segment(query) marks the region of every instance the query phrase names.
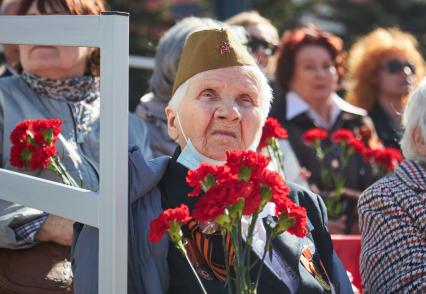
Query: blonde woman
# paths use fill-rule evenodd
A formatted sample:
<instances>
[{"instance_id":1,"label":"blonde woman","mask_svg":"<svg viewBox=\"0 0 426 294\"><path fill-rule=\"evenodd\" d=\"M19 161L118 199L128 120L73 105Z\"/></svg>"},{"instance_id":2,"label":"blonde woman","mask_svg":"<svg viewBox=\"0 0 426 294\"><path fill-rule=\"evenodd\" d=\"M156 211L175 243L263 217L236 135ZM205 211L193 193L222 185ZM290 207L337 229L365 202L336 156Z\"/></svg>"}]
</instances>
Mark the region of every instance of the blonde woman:
<instances>
[{"instance_id":1,"label":"blonde woman","mask_svg":"<svg viewBox=\"0 0 426 294\"><path fill-rule=\"evenodd\" d=\"M350 103L366 109L372 119L379 137L383 141L384 145L399 148L399 142L401 138L401 119L400 114L404 103L410 91L424 75L424 61L418 49L418 43L413 35L395 28L378 28L360 39L354 44L349 53L348 66L350 85L346 98Z\"/></svg>"}]
</instances>

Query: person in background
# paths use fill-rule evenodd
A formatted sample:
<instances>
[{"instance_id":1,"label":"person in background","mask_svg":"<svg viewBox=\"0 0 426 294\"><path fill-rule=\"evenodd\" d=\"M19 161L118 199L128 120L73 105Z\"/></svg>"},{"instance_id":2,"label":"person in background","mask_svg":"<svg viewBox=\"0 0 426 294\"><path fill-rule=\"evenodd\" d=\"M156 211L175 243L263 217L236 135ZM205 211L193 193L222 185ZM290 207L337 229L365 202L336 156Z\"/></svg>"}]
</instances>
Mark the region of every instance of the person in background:
<instances>
[{"instance_id":1,"label":"person in background","mask_svg":"<svg viewBox=\"0 0 426 294\"><path fill-rule=\"evenodd\" d=\"M34 45L19 45L20 60L23 70L21 74L0 79L0 168L21 172L9 162L11 145L9 137L16 124L26 119L58 119L63 121L61 134L57 143L57 149L61 156L65 168L78 184L82 178L82 188L97 191L99 187L100 101L100 63L99 48ZM0 272L0 293L49 293L50 291L67 292L71 288L72 276L70 261L70 248L73 231L73 221L68 219L4 200L0 200L0 253L1 267L9 270ZM106 10L106 3L102 0L87 1L83 0L68 1L62 0L28 0L19 2L17 15L49 15L53 14L88 15L97 15ZM135 116L129 116L129 142L139 145L137 137L142 127ZM60 178L46 170L24 171L30 175L60 182Z\"/></svg>"},{"instance_id":2,"label":"person in background","mask_svg":"<svg viewBox=\"0 0 426 294\"><path fill-rule=\"evenodd\" d=\"M155 56L155 66L149 82L150 93L143 95L134 113L143 120L146 130L142 135L143 147L141 147L145 158L149 159L164 155L172 156L178 144L174 140L170 138L167 132L167 121L165 109L172 95L172 88L175 78L183 46L186 39L192 32L207 28L218 28L223 26L223 23L209 18L188 17L183 19L170 28L160 40ZM244 37L241 33L237 36L243 43ZM231 28L235 30L238 28Z\"/></svg>"},{"instance_id":3,"label":"person in background","mask_svg":"<svg viewBox=\"0 0 426 294\"><path fill-rule=\"evenodd\" d=\"M280 88L280 92L271 110L272 116L278 118L282 125L287 129L289 146L282 145L285 161L286 178L295 182L299 177L305 178L312 189L324 193L333 189L330 184L322 181L320 173L321 169L321 164L317 158L313 148L304 144L303 133L312 128L320 128L332 132L340 128L345 128L359 133L360 128L367 128L370 134L374 134L374 128L365 110L356 107L346 102L335 93L338 84L343 75L343 67L339 59L342 52L342 40L336 36L310 25L291 30L285 33L281 40L278 56L278 61L276 75L276 82ZM355 233L357 229L356 203L360 192L373 182L371 173L359 155L355 155L348 164L344 172L346 179L346 205L345 216L338 223L344 222L344 226L330 227L331 233ZM331 152L325 160L325 167L331 169L332 162L341 155L337 148ZM323 148L331 145L331 140L325 140ZM290 146L295 153L288 152Z\"/></svg>"},{"instance_id":4,"label":"person in background","mask_svg":"<svg viewBox=\"0 0 426 294\"><path fill-rule=\"evenodd\" d=\"M188 170L196 168L203 162L222 165L227 151L255 149L261 137L261 132L269 111L272 95L267 79L245 47L226 29L208 29L192 33L188 38L183 49L173 88L173 95L166 109L169 135L180 144L172 157L163 156L146 162L140 149L131 147L129 157L129 210L128 293L194 293L203 293L194 276L198 275L208 293L227 293L223 275L225 267L221 236L215 238L203 231L199 223L195 221L190 233L185 224L184 235L188 242L188 251L192 252L190 260L197 268L196 274L191 271L187 261L166 236L158 243L148 242L149 223L164 210L185 203L193 210L197 197L185 197L191 189L185 181ZM353 293L348 278L340 261L333 250L329 234L326 229L327 218L322 201L317 195L290 184L291 198L298 204L306 207L310 232L307 237L299 238L283 234L273 242L272 251L277 262L264 267L257 293L329 293L332 288L338 293ZM73 251L73 269L75 276L75 293L98 293L98 236L96 228L86 225L75 232ZM311 253L308 264L301 262L303 245ZM259 222L259 226L264 226L264 222ZM261 252L255 251L261 257Z\"/></svg>"},{"instance_id":5,"label":"person in background","mask_svg":"<svg viewBox=\"0 0 426 294\"><path fill-rule=\"evenodd\" d=\"M359 107L366 109L372 119L379 137L385 146L399 148L399 142L401 138L401 110L410 91L424 75L424 60L419 50L418 43L414 36L397 28L378 28L370 33L360 38L352 47L349 52L348 67L348 74L349 87L346 97L347 101Z\"/></svg>"},{"instance_id":6,"label":"person in background","mask_svg":"<svg viewBox=\"0 0 426 294\"><path fill-rule=\"evenodd\" d=\"M403 134L400 145L405 159L393 173L383 178L364 191L359 200L358 206L362 245L360 264L364 291L370 293L425 293L426 289L426 172L426 80L409 96L402 117Z\"/></svg>"},{"instance_id":7,"label":"person in background","mask_svg":"<svg viewBox=\"0 0 426 294\"><path fill-rule=\"evenodd\" d=\"M244 27L248 36L248 41L247 46L250 52L263 72L267 75L270 80L274 78L275 64L276 63L274 56L279 43L279 35L278 30L274 27L269 19L263 17L256 11L248 11L237 14L225 21L225 23L232 25L238 25Z\"/></svg>"},{"instance_id":8,"label":"person in background","mask_svg":"<svg viewBox=\"0 0 426 294\"><path fill-rule=\"evenodd\" d=\"M18 45L14 44L3 44L3 51L5 59L5 63L0 69L0 77L4 77L13 75L18 73L20 69L19 64L19 52ZM16 15L18 11L18 6L21 1L19 0L5 0L1 3L0 10L0 14L5 16L10 15Z\"/></svg>"}]
</instances>

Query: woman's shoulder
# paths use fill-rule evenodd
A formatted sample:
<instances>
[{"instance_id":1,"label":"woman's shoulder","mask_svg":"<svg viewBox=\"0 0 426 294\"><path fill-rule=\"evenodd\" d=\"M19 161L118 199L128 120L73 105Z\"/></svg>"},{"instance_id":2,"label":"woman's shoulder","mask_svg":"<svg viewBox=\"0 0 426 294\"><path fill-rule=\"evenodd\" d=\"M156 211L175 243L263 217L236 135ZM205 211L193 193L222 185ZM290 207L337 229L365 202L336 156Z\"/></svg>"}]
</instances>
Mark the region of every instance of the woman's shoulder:
<instances>
[{"instance_id":1,"label":"woman's shoulder","mask_svg":"<svg viewBox=\"0 0 426 294\"><path fill-rule=\"evenodd\" d=\"M140 148L132 144L129 148L128 176L129 180L128 182L129 186L129 201L134 202L147 193L156 187L162 178L166 170L170 157L168 156L164 156L148 160L145 159Z\"/></svg>"},{"instance_id":2,"label":"woman's shoulder","mask_svg":"<svg viewBox=\"0 0 426 294\"><path fill-rule=\"evenodd\" d=\"M378 208L382 206L388 206L390 202L394 202L396 200L394 196L401 188L401 182L394 172L377 181L367 188L360 196L358 203L358 209L361 214L363 210L368 209L374 206Z\"/></svg>"},{"instance_id":3,"label":"woman's shoulder","mask_svg":"<svg viewBox=\"0 0 426 294\"><path fill-rule=\"evenodd\" d=\"M15 76L11 76L5 77L0 78L0 93L3 92L9 92L14 89L19 88L20 88L22 80L19 76L13 75Z\"/></svg>"}]
</instances>

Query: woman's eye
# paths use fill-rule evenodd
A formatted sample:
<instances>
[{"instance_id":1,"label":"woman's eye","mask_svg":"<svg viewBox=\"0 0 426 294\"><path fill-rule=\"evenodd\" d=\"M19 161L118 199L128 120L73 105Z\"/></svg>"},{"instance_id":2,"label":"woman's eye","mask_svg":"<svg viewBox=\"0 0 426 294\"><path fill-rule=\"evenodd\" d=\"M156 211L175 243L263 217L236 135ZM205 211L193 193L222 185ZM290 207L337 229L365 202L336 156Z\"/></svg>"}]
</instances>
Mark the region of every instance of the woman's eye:
<instances>
[{"instance_id":1,"label":"woman's eye","mask_svg":"<svg viewBox=\"0 0 426 294\"><path fill-rule=\"evenodd\" d=\"M239 100L242 104L242 105L246 106L250 106L253 105L253 99L248 95L242 95Z\"/></svg>"},{"instance_id":2,"label":"woman's eye","mask_svg":"<svg viewBox=\"0 0 426 294\"><path fill-rule=\"evenodd\" d=\"M210 90L205 90L201 92L200 97L202 99L211 99L216 97L216 95L214 91Z\"/></svg>"}]
</instances>

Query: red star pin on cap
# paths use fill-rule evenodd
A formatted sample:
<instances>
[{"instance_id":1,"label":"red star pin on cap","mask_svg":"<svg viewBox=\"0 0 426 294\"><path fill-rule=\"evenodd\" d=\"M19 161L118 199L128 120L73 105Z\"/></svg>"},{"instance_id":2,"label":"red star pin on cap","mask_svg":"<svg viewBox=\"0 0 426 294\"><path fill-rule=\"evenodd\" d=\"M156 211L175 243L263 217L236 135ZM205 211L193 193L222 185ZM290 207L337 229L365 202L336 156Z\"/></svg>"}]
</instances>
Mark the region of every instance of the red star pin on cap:
<instances>
[{"instance_id":1,"label":"red star pin on cap","mask_svg":"<svg viewBox=\"0 0 426 294\"><path fill-rule=\"evenodd\" d=\"M218 46L221 55L227 53L231 52L230 51L230 47L229 43L225 41L221 41L219 45Z\"/></svg>"}]
</instances>

